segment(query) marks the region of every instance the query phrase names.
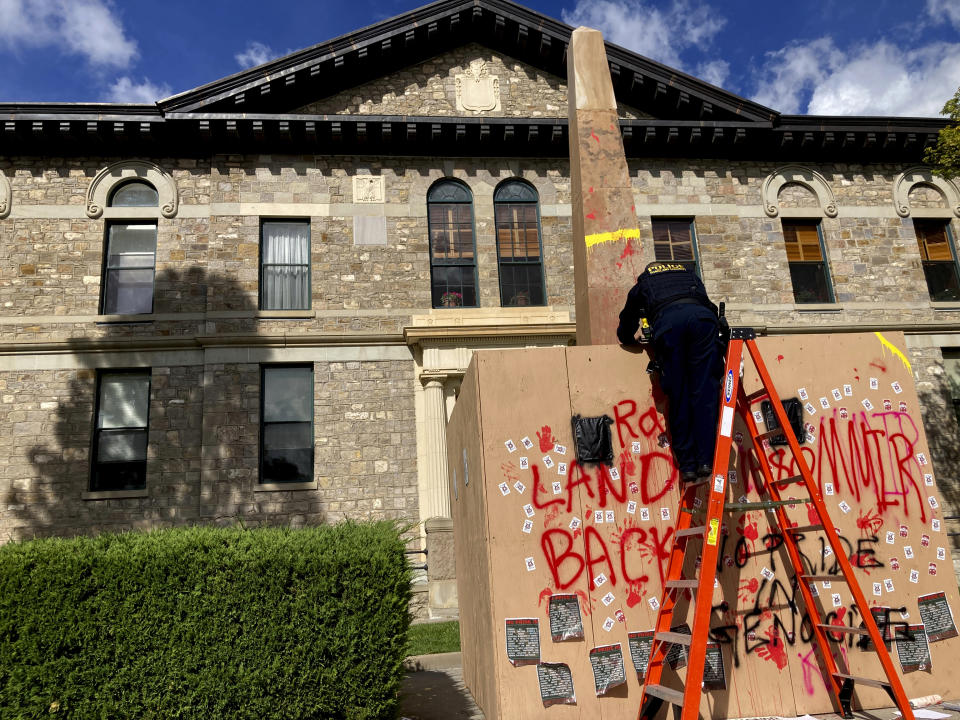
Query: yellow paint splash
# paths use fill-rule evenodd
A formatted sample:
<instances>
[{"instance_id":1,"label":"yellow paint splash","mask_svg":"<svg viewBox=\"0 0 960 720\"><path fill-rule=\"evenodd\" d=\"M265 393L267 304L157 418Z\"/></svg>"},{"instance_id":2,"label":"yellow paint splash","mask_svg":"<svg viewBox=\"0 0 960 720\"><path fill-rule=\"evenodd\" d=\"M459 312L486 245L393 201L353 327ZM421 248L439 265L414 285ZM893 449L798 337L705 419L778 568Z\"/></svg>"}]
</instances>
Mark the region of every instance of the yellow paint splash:
<instances>
[{"instance_id":1,"label":"yellow paint splash","mask_svg":"<svg viewBox=\"0 0 960 720\"><path fill-rule=\"evenodd\" d=\"M889 349L892 354L900 359L904 366L912 373L912 368L911 364L902 351L895 346L879 332L874 332L875 336L879 339L883 347Z\"/></svg>"},{"instance_id":2,"label":"yellow paint splash","mask_svg":"<svg viewBox=\"0 0 960 720\"><path fill-rule=\"evenodd\" d=\"M585 236L585 243L587 248L600 244L623 239L639 239L640 235L639 228L622 228L615 231L591 234Z\"/></svg>"}]
</instances>

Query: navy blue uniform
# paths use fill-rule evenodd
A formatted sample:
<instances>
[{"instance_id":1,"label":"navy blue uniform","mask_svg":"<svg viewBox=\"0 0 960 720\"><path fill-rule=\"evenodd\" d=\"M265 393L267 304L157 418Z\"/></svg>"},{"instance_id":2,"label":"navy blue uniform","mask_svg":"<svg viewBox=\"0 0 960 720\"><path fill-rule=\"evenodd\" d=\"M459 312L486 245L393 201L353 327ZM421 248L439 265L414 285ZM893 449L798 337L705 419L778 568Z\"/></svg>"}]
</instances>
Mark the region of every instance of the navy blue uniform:
<instances>
[{"instance_id":1,"label":"navy blue uniform","mask_svg":"<svg viewBox=\"0 0 960 720\"><path fill-rule=\"evenodd\" d=\"M674 452L681 473L691 473L703 468L712 468L719 403L719 386L723 368L723 357L716 306L710 301L700 278L679 263L651 263L639 277L636 284L630 291L620 317L617 335L623 345L635 344L641 317L647 318L652 328L653 343L660 368L660 383L669 400L668 418Z\"/></svg>"}]
</instances>

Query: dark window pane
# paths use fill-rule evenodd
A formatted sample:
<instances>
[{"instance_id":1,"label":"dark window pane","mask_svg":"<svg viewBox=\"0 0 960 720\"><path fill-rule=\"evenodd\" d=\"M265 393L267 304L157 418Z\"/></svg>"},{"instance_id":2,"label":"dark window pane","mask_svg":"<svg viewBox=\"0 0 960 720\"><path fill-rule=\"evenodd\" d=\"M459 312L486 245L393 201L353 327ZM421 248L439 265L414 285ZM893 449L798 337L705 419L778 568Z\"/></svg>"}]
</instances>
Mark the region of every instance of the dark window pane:
<instances>
[{"instance_id":1,"label":"dark window pane","mask_svg":"<svg viewBox=\"0 0 960 720\"><path fill-rule=\"evenodd\" d=\"M830 303L832 300L827 279L825 263L790 263L789 265L795 301L797 303Z\"/></svg>"},{"instance_id":2,"label":"dark window pane","mask_svg":"<svg viewBox=\"0 0 960 720\"><path fill-rule=\"evenodd\" d=\"M95 491L145 488L148 433L150 383L150 372L121 372L113 371L99 373L97 413L93 446L93 468L91 476L91 489Z\"/></svg>"},{"instance_id":3,"label":"dark window pane","mask_svg":"<svg viewBox=\"0 0 960 720\"><path fill-rule=\"evenodd\" d=\"M304 482L313 480L313 385L312 368L275 366L263 368L263 388L261 414L261 482Z\"/></svg>"},{"instance_id":4,"label":"dark window pane","mask_svg":"<svg viewBox=\"0 0 960 720\"><path fill-rule=\"evenodd\" d=\"M698 273L694 249L692 231L692 222L688 220L655 220L652 223L654 242L655 260L662 262L678 262L682 264L693 272Z\"/></svg>"},{"instance_id":5,"label":"dark window pane","mask_svg":"<svg viewBox=\"0 0 960 720\"><path fill-rule=\"evenodd\" d=\"M123 429L125 430L101 430L98 435L97 459L99 463L112 462L145 460L147 451L147 431L143 430Z\"/></svg>"},{"instance_id":6,"label":"dark window pane","mask_svg":"<svg viewBox=\"0 0 960 720\"><path fill-rule=\"evenodd\" d=\"M922 263L931 300L936 301L952 301L960 299L960 283L956 265L952 260L948 262L938 262L926 261Z\"/></svg>"},{"instance_id":7,"label":"dark window pane","mask_svg":"<svg viewBox=\"0 0 960 720\"><path fill-rule=\"evenodd\" d=\"M114 224L109 227L108 267L153 267L156 247L156 225L150 224ZM132 256L138 260L135 265L125 257Z\"/></svg>"},{"instance_id":8,"label":"dark window pane","mask_svg":"<svg viewBox=\"0 0 960 720\"><path fill-rule=\"evenodd\" d=\"M263 441L265 450L272 451L277 451L289 449L301 449L313 447L311 435L313 425L309 422L301 423L265 423Z\"/></svg>"},{"instance_id":9,"label":"dark window pane","mask_svg":"<svg viewBox=\"0 0 960 720\"><path fill-rule=\"evenodd\" d=\"M146 462L133 462L131 463L109 463L95 466L91 480L91 491L99 491L142 489L146 487Z\"/></svg>"},{"instance_id":10,"label":"dark window pane","mask_svg":"<svg viewBox=\"0 0 960 720\"><path fill-rule=\"evenodd\" d=\"M433 267L432 303L434 307L455 306L461 305L469 307L477 305L474 266L470 265L464 266L438 265ZM444 300L444 295L459 293L460 299L454 297Z\"/></svg>"},{"instance_id":11,"label":"dark window pane","mask_svg":"<svg viewBox=\"0 0 960 720\"><path fill-rule=\"evenodd\" d=\"M102 373L100 381L100 397L97 427L109 429L132 427L146 427L148 423L148 415L150 380L149 375L138 373Z\"/></svg>"},{"instance_id":12,"label":"dark window pane","mask_svg":"<svg viewBox=\"0 0 960 720\"><path fill-rule=\"evenodd\" d=\"M114 193L108 205L115 207L154 207L158 205L158 193L152 186L144 182L134 181L121 185Z\"/></svg>"},{"instance_id":13,"label":"dark window pane","mask_svg":"<svg viewBox=\"0 0 960 720\"><path fill-rule=\"evenodd\" d=\"M273 451L264 450L261 476L261 482L266 483L289 482L312 482L313 450L309 449Z\"/></svg>"},{"instance_id":14,"label":"dark window pane","mask_svg":"<svg viewBox=\"0 0 960 720\"><path fill-rule=\"evenodd\" d=\"M148 314L152 312L154 275L154 270L108 270L106 277L106 291L104 306L104 314Z\"/></svg>"},{"instance_id":15,"label":"dark window pane","mask_svg":"<svg viewBox=\"0 0 960 720\"><path fill-rule=\"evenodd\" d=\"M524 265L516 264L504 264L500 266L501 304L507 306L544 305L545 301L541 265L537 263Z\"/></svg>"},{"instance_id":16,"label":"dark window pane","mask_svg":"<svg viewBox=\"0 0 960 720\"><path fill-rule=\"evenodd\" d=\"M270 367L263 370L263 422L312 421L313 409L312 370L305 367Z\"/></svg>"}]
</instances>

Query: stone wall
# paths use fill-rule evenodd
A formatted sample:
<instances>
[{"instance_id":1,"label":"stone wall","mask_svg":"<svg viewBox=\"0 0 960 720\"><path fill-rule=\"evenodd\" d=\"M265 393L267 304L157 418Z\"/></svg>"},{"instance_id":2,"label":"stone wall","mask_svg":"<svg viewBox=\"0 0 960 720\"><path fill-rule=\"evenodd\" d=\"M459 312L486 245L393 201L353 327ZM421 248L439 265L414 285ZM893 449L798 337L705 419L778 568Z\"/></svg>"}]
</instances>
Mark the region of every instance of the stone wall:
<instances>
[{"instance_id":1,"label":"stone wall","mask_svg":"<svg viewBox=\"0 0 960 720\"><path fill-rule=\"evenodd\" d=\"M414 522L418 517L412 363L403 361L315 362L314 367L315 421L315 489L264 489L259 483L260 363L210 363L188 366L157 366L152 368L146 491L88 492L97 372L91 368L0 373L0 541L48 535L71 535L198 523L299 526L347 519L399 518Z\"/></svg>"},{"instance_id":2,"label":"stone wall","mask_svg":"<svg viewBox=\"0 0 960 720\"><path fill-rule=\"evenodd\" d=\"M547 74L538 69L475 43L471 43L423 62L304 106L295 112L302 114L348 114L438 116L474 115L488 117L567 118L567 94L566 79ZM484 74L499 80L500 109L473 113L456 109L456 76L466 74L474 61L484 61ZM620 116L626 118L648 118L652 116L625 105L620 108Z\"/></svg>"}]
</instances>

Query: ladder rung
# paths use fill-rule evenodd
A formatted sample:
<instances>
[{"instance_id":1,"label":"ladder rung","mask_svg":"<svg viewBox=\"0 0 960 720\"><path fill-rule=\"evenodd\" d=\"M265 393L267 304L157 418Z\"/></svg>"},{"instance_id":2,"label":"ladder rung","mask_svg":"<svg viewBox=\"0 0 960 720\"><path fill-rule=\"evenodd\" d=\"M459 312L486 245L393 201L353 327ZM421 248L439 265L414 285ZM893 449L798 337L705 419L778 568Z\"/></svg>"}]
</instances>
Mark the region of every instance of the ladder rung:
<instances>
[{"instance_id":1,"label":"ladder rung","mask_svg":"<svg viewBox=\"0 0 960 720\"><path fill-rule=\"evenodd\" d=\"M706 526L695 526L684 530L680 530L675 532L675 537L693 536L700 535L702 536L706 530Z\"/></svg>"},{"instance_id":2,"label":"ladder rung","mask_svg":"<svg viewBox=\"0 0 960 720\"><path fill-rule=\"evenodd\" d=\"M835 678L846 680L851 680L857 683L879 688L884 689L890 688L892 684L890 682L867 678L860 677L841 673L833 673Z\"/></svg>"},{"instance_id":3,"label":"ladder rung","mask_svg":"<svg viewBox=\"0 0 960 720\"><path fill-rule=\"evenodd\" d=\"M761 389L747 395L746 397L747 403L752 404L769 396L769 391L765 388L761 388Z\"/></svg>"},{"instance_id":4,"label":"ladder rung","mask_svg":"<svg viewBox=\"0 0 960 720\"><path fill-rule=\"evenodd\" d=\"M797 475L772 481L770 484L779 487L785 486L796 483L803 483L803 475Z\"/></svg>"},{"instance_id":5,"label":"ladder rung","mask_svg":"<svg viewBox=\"0 0 960 720\"><path fill-rule=\"evenodd\" d=\"M841 575L801 575L801 578L805 581L837 581L846 582L847 580L845 576Z\"/></svg>"},{"instance_id":6,"label":"ladder rung","mask_svg":"<svg viewBox=\"0 0 960 720\"><path fill-rule=\"evenodd\" d=\"M710 477L706 477L704 478L700 478L696 480L682 483L682 489L685 489L693 487L698 487L710 483L713 479Z\"/></svg>"},{"instance_id":7,"label":"ladder rung","mask_svg":"<svg viewBox=\"0 0 960 720\"><path fill-rule=\"evenodd\" d=\"M656 697L676 705L683 705L683 692L658 685L647 685L644 689L646 694Z\"/></svg>"},{"instance_id":8,"label":"ladder rung","mask_svg":"<svg viewBox=\"0 0 960 720\"><path fill-rule=\"evenodd\" d=\"M767 430L756 435L757 440L762 440L768 438L779 436L785 434L783 429L779 427Z\"/></svg>"},{"instance_id":9,"label":"ladder rung","mask_svg":"<svg viewBox=\"0 0 960 720\"><path fill-rule=\"evenodd\" d=\"M842 625L822 624L817 624L818 627L824 630L833 632L852 633L863 635L869 635L867 628L859 628Z\"/></svg>"},{"instance_id":10,"label":"ladder rung","mask_svg":"<svg viewBox=\"0 0 960 720\"><path fill-rule=\"evenodd\" d=\"M668 631L655 633L655 639L658 640L681 645L690 646L692 639L692 635L676 632L669 632Z\"/></svg>"},{"instance_id":11,"label":"ladder rung","mask_svg":"<svg viewBox=\"0 0 960 720\"><path fill-rule=\"evenodd\" d=\"M670 588L698 588L700 583L699 579L682 579L678 580L667 580L665 583L665 587Z\"/></svg>"},{"instance_id":12,"label":"ladder rung","mask_svg":"<svg viewBox=\"0 0 960 720\"><path fill-rule=\"evenodd\" d=\"M737 503L726 503L724 507L732 511L762 509L766 510L778 507L802 504L810 502L810 498L802 498L798 499L794 499L770 501L765 501Z\"/></svg>"},{"instance_id":13,"label":"ladder rung","mask_svg":"<svg viewBox=\"0 0 960 720\"><path fill-rule=\"evenodd\" d=\"M784 528L788 531L792 533L800 533L810 531L820 530L824 529L822 525L819 524L815 525L810 525Z\"/></svg>"}]
</instances>

